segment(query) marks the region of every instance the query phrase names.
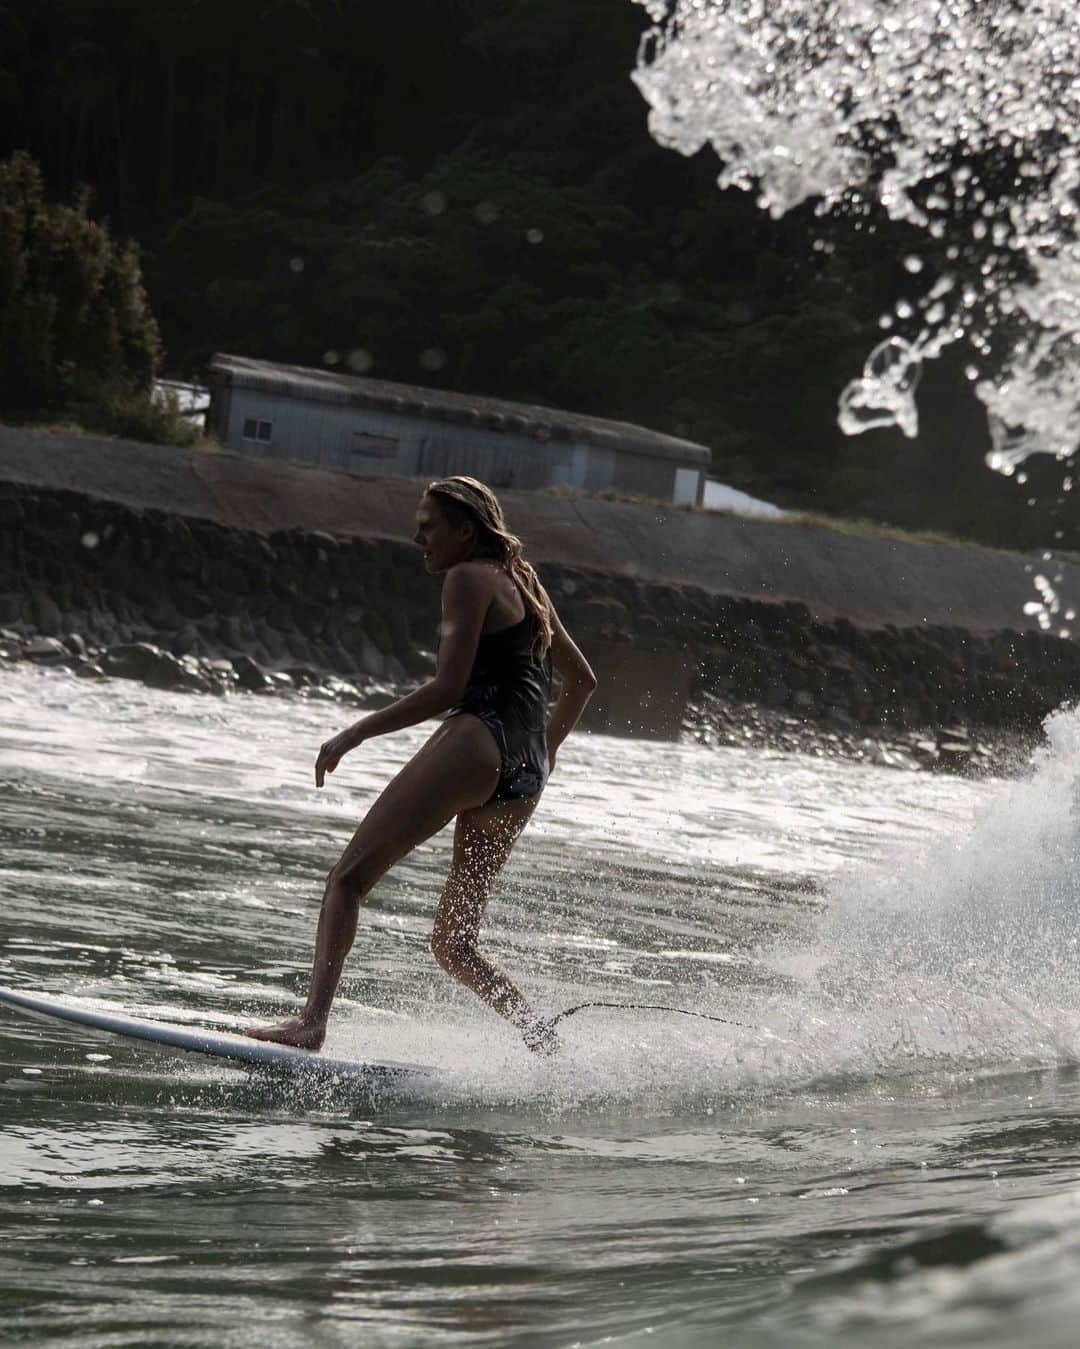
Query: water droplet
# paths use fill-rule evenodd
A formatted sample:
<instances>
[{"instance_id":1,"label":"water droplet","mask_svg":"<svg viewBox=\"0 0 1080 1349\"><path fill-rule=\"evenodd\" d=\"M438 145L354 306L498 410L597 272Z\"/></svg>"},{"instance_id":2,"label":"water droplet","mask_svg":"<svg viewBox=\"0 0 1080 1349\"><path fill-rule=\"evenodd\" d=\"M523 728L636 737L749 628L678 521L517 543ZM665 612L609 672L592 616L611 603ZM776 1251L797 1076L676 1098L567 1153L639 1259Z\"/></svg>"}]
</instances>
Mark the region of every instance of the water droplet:
<instances>
[{"instance_id":1,"label":"water droplet","mask_svg":"<svg viewBox=\"0 0 1080 1349\"><path fill-rule=\"evenodd\" d=\"M304 271L305 263L303 257L295 256L290 259L289 264L290 270L294 273L298 274Z\"/></svg>"},{"instance_id":2,"label":"water droplet","mask_svg":"<svg viewBox=\"0 0 1080 1349\"><path fill-rule=\"evenodd\" d=\"M425 371L435 372L444 368L447 362L447 357L445 352L441 347L434 346L423 349L419 357L419 363Z\"/></svg>"},{"instance_id":3,"label":"water droplet","mask_svg":"<svg viewBox=\"0 0 1080 1349\"><path fill-rule=\"evenodd\" d=\"M495 222L500 217L500 210L496 203L488 199L477 204L474 210L474 215L477 221L485 226Z\"/></svg>"},{"instance_id":4,"label":"water droplet","mask_svg":"<svg viewBox=\"0 0 1080 1349\"><path fill-rule=\"evenodd\" d=\"M357 347L350 350L346 359L350 370L357 374L367 373L372 367L375 360L369 350L362 347Z\"/></svg>"},{"instance_id":5,"label":"water droplet","mask_svg":"<svg viewBox=\"0 0 1080 1349\"><path fill-rule=\"evenodd\" d=\"M423 210L430 216L437 216L445 212L448 202L446 194L439 190L431 190L421 196L420 201Z\"/></svg>"},{"instance_id":6,"label":"water droplet","mask_svg":"<svg viewBox=\"0 0 1080 1349\"><path fill-rule=\"evenodd\" d=\"M890 337L878 344L867 359L861 378L850 383L841 394L838 421L845 433L854 434L875 426L899 426L907 436L914 436L917 428L917 416L914 397L921 373L921 359L915 347L900 337Z\"/></svg>"},{"instance_id":7,"label":"water droplet","mask_svg":"<svg viewBox=\"0 0 1080 1349\"><path fill-rule=\"evenodd\" d=\"M338 351L331 349L324 352L323 357L323 362L328 366L334 366L340 363L341 357Z\"/></svg>"},{"instance_id":8,"label":"water droplet","mask_svg":"<svg viewBox=\"0 0 1080 1349\"><path fill-rule=\"evenodd\" d=\"M526 239L530 244L537 245L543 242L544 238L544 234L543 230L537 227L532 227L527 230L525 235Z\"/></svg>"},{"instance_id":9,"label":"water droplet","mask_svg":"<svg viewBox=\"0 0 1080 1349\"><path fill-rule=\"evenodd\" d=\"M91 550L95 548L99 545L100 539L98 534L91 530L82 534L80 542L83 547Z\"/></svg>"}]
</instances>

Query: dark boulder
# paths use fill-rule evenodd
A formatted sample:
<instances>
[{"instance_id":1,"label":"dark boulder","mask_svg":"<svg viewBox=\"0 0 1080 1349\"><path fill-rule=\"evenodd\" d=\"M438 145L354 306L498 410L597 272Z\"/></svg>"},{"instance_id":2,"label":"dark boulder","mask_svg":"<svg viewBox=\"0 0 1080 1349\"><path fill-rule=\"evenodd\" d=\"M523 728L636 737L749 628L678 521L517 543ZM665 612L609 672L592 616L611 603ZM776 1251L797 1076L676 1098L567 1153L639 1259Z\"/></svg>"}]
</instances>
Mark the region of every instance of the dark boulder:
<instances>
[{"instance_id":1,"label":"dark boulder","mask_svg":"<svg viewBox=\"0 0 1080 1349\"><path fill-rule=\"evenodd\" d=\"M60 609L50 595L42 591L35 590L30 597L30 620L42 635L57 636L62 631L63 619Z\"/></svg>"},{"instance_id":2,"label":"dark boulder","mask_svg":"<svg viewBox=\"0 0 1080 1349\"><path fill-rule=\"evenodd\" d=\"M137 680L151 687L162 689L200 689L208 687L208 681L186 666L174 656L149 643L137 642L112 646L105 653L101 662L102 668L110 676Z\"/></svg>"},{"instance_id":3,"label":"dark boulder","mask_svg":"<svg viewBox=\"0 0 1080 1349\"><path fill-rule=\"evenodd\" d=\"M39 664L48 665L66 665L71 663L73 659L72 654L59 639L51 636L34 636L26 644L23 651L25 658Z\"/></svg>"}]
</instances>

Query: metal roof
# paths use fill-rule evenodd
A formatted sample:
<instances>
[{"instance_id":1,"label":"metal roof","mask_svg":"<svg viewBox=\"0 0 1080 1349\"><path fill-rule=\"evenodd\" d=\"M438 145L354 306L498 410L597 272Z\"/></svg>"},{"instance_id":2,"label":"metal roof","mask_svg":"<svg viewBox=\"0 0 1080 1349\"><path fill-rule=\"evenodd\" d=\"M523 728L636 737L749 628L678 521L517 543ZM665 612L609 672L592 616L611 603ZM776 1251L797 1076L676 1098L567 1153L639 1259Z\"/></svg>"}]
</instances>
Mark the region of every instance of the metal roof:
<instances>
[{"instance_id":1,"label":"metal roof","mask_svg":"<svg viewBox=\"0 0 1080 1349\"><path fill-rule=\"evenodd\" d=\"M297 399L376 409L404 416L425 417L534 439L538 441L568 440L695 465L708 465L712 456L705 446L623 422L483 396L421 387L220 353L213 356L208 369L211 386L248 388Z\"/></svg>"}]
</instances>

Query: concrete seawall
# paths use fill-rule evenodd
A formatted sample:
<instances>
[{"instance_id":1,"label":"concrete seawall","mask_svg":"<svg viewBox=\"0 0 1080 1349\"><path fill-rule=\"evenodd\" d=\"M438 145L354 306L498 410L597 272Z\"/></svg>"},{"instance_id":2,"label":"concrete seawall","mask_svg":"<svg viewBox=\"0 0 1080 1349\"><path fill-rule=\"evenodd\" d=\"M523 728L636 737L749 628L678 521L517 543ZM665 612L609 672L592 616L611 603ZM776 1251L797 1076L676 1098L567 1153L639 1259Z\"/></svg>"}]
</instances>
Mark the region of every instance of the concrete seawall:
<instances>
[{"instance_id":1,"label":"concrete seawall","mask_svg":"<svg viewBox=\"0 0 1080 1349\"><path fill-rule=\"evenodd\" d=\"M673 737L688 731L712 743L734 708L761 708L803 726L854 736L899 730L923 737L956 725L1031 730L1051 708L1080 695L1080 645L1039 632L1021 610L1034 591L1024 558L988 550L847 536L829 531L600 501L503 494L511 527L522 534L563 617L597 669L602 684L588 716L599 730ZM185 687L209 687L235 675L249 687L312 687L324 675L399 685L432 669L439 583L425 574L408 537L421 483L365 479L218 454L0 429L0 622L9 654L77 664L81 672L127 674ZM128 650L133 643L152 643L158 656ZM1078 580L1071 568L1062 589Z\"/></svg>"},{"instance_id":2,"label":"concrete seawall","mask_svg":"<svg viewBox=\"0 0 1080 1349\"><path fill-rule=\"evenodd\" d=\"M841 617L865 627L939 625L980 633L1037 627L1022 607L1035 596L1029 562L1019 555L980 548L847 535L826 529L583 498L561 498L511 492L500 493L511 527L525 539L529 557L538 562L696 588L733 597L804 603L814 621L828 622ZM409 540L421 482L407 479L367 478L233 455L0 427L0 480L71 491L93 498L164 511L264 533L291 529L318 530L345 537ZM1080 609L1080 567L1064 566L1061 592Z\"/></svg>"}]
</instances>

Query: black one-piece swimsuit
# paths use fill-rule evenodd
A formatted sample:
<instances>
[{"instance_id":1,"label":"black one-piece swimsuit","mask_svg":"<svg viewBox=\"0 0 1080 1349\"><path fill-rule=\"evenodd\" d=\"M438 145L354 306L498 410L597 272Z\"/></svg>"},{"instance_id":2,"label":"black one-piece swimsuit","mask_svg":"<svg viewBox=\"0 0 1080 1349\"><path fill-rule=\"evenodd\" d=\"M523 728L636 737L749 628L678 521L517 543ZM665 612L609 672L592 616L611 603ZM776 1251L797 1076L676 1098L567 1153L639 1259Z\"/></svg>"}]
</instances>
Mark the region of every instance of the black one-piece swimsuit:
<instances>
[{"instance_id":1,"label":"black one-piece swimsuit","mask_svg":"<svg viewBox=\"0 0 1080 1349\"><path fill-rule=\"evenodd\" d=\"M449 716L466 713L476 716L490 731L498 746L502 762L499 781L488 803L537 797L545 786L549 772L546 729L551 682L551 657L538 660L532 648L537 629L536 617L528 610L520 622L510 627L480 637L473 665L462 700L450 709Z\"/></svg>"}]
</instances>

